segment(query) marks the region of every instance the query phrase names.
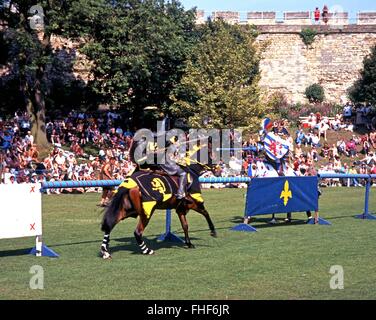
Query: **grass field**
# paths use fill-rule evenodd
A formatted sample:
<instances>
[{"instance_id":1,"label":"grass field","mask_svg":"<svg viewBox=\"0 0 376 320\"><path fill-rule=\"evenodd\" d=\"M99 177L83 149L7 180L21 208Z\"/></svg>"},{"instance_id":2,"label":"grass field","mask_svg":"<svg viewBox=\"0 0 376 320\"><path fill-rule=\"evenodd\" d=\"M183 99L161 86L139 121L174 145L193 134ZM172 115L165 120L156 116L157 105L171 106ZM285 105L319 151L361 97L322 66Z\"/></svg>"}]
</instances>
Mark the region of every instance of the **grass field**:
<instances>
[{"instance_id":1,"label":"grass field","mask_svg":"<svg viewBox=\"0 0 376 320\"><path fill-rule=\"evenodd\" d=\"M113 230L111 245L113 260L105 261L98 257L99 249L103 234L100 230L101 211L96 205L99 201L100 194L43 196L44 242L59 254L60 258L35 257L24 253L32 247L34 240L29 238L0 240L0 299L196 299L241 299L245 300L262 299L376 299L376 221L367 221L352 218L356 214L362 213L364 202L364 188L326 188L320 200L320 214L331 222L332 226L304 225L305 213L295 213L291 225L283 222L284 215L279 215L279 223L274 226L265 223L267 216L263 216L252 224L258 228L257 233L232 232L229 228L242 221L245 190L233 189L203 191L207 207L218 230L218 238L211 238L203 217L194 212L188 214L191 238L197 249L186 249L180 244L157 242L156 238L165 230L165 214L161 211L156 213L145 232L146 241L157 253L153 256L144 256L140 254L133 237L136 221L132 219L125 220ZM341 265L344 270L344 290L330 290L329 282L332 275L328 271L332 265ZM33 290L28 287L32 275L28 272L33 265L41 265L44 270L44 290ZM182 229L174 213L172 227L175 233L182 237ZM376 198L371 195L370 200L370 211L376 207Z\"/></svg>"}]
</instances>

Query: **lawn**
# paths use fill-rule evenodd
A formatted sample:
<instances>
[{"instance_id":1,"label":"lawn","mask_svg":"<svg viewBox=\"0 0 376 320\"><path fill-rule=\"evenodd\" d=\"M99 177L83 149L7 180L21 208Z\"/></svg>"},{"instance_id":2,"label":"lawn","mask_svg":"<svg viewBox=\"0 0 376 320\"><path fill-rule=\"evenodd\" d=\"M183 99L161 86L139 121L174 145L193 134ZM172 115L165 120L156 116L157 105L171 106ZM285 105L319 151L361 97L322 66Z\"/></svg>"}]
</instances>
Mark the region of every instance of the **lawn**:
<instances>
[{"instance_id":1,"label":"lawn","mask_svg":"<svg viewBox=\"0 0 376 320\"><path fill-rule=\"evenodd\" d=\"M204 217L192 211L188 215L190 234L196 249L185 249L182 244L157 242L157 238L165 229L165 214L161 211L156 213L145 232L145 238L151 248L157 250L154 256L142 256L132 235L137 221L131 218L122 222L113 230L111 245L113 260L106 261L99 258L98 253L103 234L100 230L101 209L95 205L100 201L100 194L43 196L43 212L44 242L59 254L60 258L35 257L24 253L32 247L34 240L30 238L0 240L0 299L172 299L176 300L189 299L240 299L244 300L263 299L376 299L376 293L376 221L354 219L354 215L362 213L364 204L364 188L325 188L320 199L320 215L331 222L332 226L304 225L305 213L293 213L293 221L290 225L283 222L284 214L278 216L280 222L276 225L266 224L268 216L262 216L251 224L259 230L255 233L235 232L228 229L242 221L245 189L208 190L203 192L206 204L218 232L218 238L211 238ZM329 272L332 265L341 265L344 271L344 290L332 290L328 284L332 276ZM29 284L32 274L28 272L33 265L41 265L44 271L44 290L31 290ZM177 216L173 214L172 231L182 237L182 231ZM376 208L376 200L371 191L370 211Z\"/></svg>"}]
</instances>

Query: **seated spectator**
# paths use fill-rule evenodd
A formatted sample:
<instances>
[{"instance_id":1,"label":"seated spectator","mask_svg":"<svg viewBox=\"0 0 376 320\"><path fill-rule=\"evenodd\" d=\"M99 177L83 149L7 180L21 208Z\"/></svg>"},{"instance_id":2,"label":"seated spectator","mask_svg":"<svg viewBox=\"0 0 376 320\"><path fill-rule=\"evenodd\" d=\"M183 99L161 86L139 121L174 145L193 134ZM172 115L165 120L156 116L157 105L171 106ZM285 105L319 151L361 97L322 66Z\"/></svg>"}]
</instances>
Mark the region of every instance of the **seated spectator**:
<instances>
[{"instance_id":1,"label":"seated spectator","mask_svg":"<svg viewBox=\"0 0 376 320\"><path fill-rule=\"evenodd\" d=\"M317 162L318 160L318 152L316 147L314 146L313 146L310 152L310 156L313 161Z\"/></svg>"},{"instance_id":2,"label":"seated spectator","mask_svg":"<svg viewBox=\"0 0 376 320\"><path fill-rule=\"evenodd\" d=\"M303 153L302 149L300 144L297 144L295 150L295 156L299 158Z\"/></svg>"},{"instance_id":3,"label":"seated spectator","mask_svg":"<svg viewBox=\"0 0 376 320\"><path fill-rule=\"evenodd\" d=\"M320 122L318 130L319 130L319 136L322 137L320 136L324 137L324 140L327 141L327 130L329 129L329 125L325 122L324 121Z\"/></svg>"},{"instance_id":4,"label":"seated spectator","mask_svg":"<svg viewBox=\"0 0 376 320\"><path fill-rule=\"evenodd\" d=\"M339 155L338 150L336 146L336 144L332 144L332 147L330 149L329 156L331 160L335 158L335 157Z\"/></svg>"},{"instance_id":5,"label":"seated spectator","mask_svg":"<svg viewBox=\"0 0 376 320\"><path fill-rule=\"evenodd\" d=\"M70 150L76 155L80 157L82 157L84 154L83 150L80 145L79 145L77 141L73 141L72 146L71 144Z\"/></svg>"},{"instance_id":6,"label":"seated spectator","mask_svg":"<svg viewBox=\"0 0 376 320\"><path fill-rule=\"evenodd\" d=\"M53 161L53 165L57 165L57 167L64 171L67 169L66 166L66 157L64 155L64 151L62 150L60 150L58 154L54 156Z\"/></svg>"},{"instance_id":7,"label":"seated spectator","mask_svg":"<svg viewBox=\"0 0 376 320\"><path fill-rule=\"evenodd\" d=\"M370 153L366 154L366 157L365 158L358 160L362 163L364 163L370 166L374 164L376 164L376 156L373 152L369 152Z\"/></svg>"},{"instance_id":8,"label":"seated spectator","mask_svg":"<svg viewBox=\"0 0 376 320\"><path fill-rule=\"evenodd\" d=\"M318 134L314 133L311 136L311 145L315 147L321 147L320 140L320 136L319 138Z\"/></svg>"},{"instance_id":9,"label":"seated spectator","mask_svg":"<svg viewBox=\"0 0 376 320\"><path fill-rule=\"evenodd\" d=\"M327 142L325 142L324 145L321 150L321 154L324 158L328 158L329 154L330 148Z\"/></svg>"},{"instance_id":10,"label":"seated spectator","mask_svg":"<svg viewBox=\"0 0 376 320\"><path fill-rule=\"evenodd\" d=\"M376 149L376 131L372 131L374 132L370 132L369 137L369 141L374 149Z\"/></svg>"},{"instance_id":11,"label":"seated spectator","mask_svg":"<svg viewBox=\"0 0 376 320\"><path fill-rule=\"evenodd\" d=\"M339 156L337 155L335 156L334 157L333 164L333 168L336 172L340 172L340 171L342 167L341 161Z\"/></svg>"},{"instance_id":12,"label":"seated spectator","mask_svg":"<svg viewBox=\"0 0 376 320\"><path fill-rule=\"evenodd\" d=\"M368 169L366 165L367 164L361 164L360 168L359 169L359 174L368 174Z\"/></svg>"},{"instance_id":13,"label":"seated spectator","mask_svg":"<svg viewBox=\"0 0 376 320\"><path fill-rule=\"evenodd\" d=\"M32 134L31 135L31 131L27 131L27 133L24 139L24 140L26 143L30 143L32 146L34 142L34 138Z\"/></svg>"},{"instance_id":14,"label":"seated spectator","mask_svg":"<svg viewBox=\"0 0 376 320\"><path fill-rule=\"evenodd\" d=\"M369 153L370 149L370 144L368 140L368 136L364 136L362 140L362 148L361 153L365 154L365 155Z\"/></svg>"},{"instance_id":15,"label":"seated spectator","mask_svg":"<svg viewBox=\"0 0 376 320\"><path fill-rule=\"evenodd\" d=\"M60 146L61 148L61 144L60 137L58 133L55 129L53 129L51 135L51 142L53 145Z\"/></svg>"},{"instance_id":16,"label":"seated spectator","mask_svg":"<svg viewBox=\"0 0 376 320\"><path fill-rule=\"evenodd\" d=\"M8 184L18 184L18 183L15 176L13 175L12 175L9 177Z\"/></svg>"},{"instance_id":17,"label":"seated spectator","mask_svg":"<svg viewBox=\"0 0 376 320\"><path fill-rule=\"evenodd\" d=\"M296 132L296 136L295 143L298 144L304 144L305 142L305 134L303 130L304 129L301 129Z\"/></svg>"},{"instance_id":18,"label":"seated spectator","mask_svg":"<svg viewBox=\"0 0 376 320\"><path fill-rule=\"evenodd\" d=\"M322 117L320 113L321 112L318 112L315 114L316 118L316 122L317 124L321 122L322 121Z\"/></svg>"},{"instance_id":19,"label":"seated spectator","mask_svg":"<svg viewBox=\"0 0 376 320\"><path fill-rule=\"evenodd\" d=\"M356 145L353 139L350 139L350 141L346 143L346 150L347 156L351 156L353 159L357 154Z\"/></svg>"},{"instance_id":20,"label":"seated spectator","mask_svg":"<svg viewBox=\"0 0 376 320\"><path fill-rule=\"evenodd\" d=\"M313 114L315 113L310 113L310 114L307 119L307 122L310 128L310 129L314 129L316 127L317 123L317 119L315 115Z\"/></svg>"},{"instance_id":21,"label":"seated spectator","mask_svg":"<svg viewBox=\"0 0 376 320\"><path fill-rule=\"evenodd\" d=\"M345 131L353 132L354 130L354 125L351 123L347 122L345 129Z\"/></svg>"},{"instance_id":22,"label":"seated spectator","mask_svg":"<svg viewBox=\"0 0 376 320\"><path fill-rule=\"evenodd\" d=\"M340 155L345 155L346 153L346 144L343 139L340 139L336 144L339 156Z\"/></svg>"},{"instance_id":23,"label":"seated spectator","mask_svg":"<svg viewBox=\"0 0 376 320\"><path fill-rule=\"evenodd\" d=\"M361 139L359 136L355 135L352 136L354 141L356 145L361 145L362 140Z\"/></svg>"},{"instance_id":24,"label":"seated spectator","mask_svg":"<svg viewBox=\"0 0 376 320\"><path fill-rule=\"evenodd\" d=\"M307 144L308 145L312 146L312 140L313 134L310 132L309 131L305 137L305 139L304 143L307 148Z\"/></svg>"}]
</instances>

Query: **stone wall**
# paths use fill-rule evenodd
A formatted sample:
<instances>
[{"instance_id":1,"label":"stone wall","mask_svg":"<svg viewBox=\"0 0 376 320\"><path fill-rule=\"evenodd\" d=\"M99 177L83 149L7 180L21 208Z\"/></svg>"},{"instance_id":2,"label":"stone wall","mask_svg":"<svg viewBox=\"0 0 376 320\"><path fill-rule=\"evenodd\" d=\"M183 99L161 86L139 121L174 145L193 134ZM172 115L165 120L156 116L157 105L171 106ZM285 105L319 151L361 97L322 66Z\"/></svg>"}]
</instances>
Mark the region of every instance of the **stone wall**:
<instances>
[{"instance_id":1,"label":"stone wall","mask_svg":"<svg viewBox=\"0 0 376 320\"><path fill-rule=\"evenodd\" d=\"M330 26L309 26L318 32L312 45L307 47L298 33L307 26L286 25L282 26L271 25L269 26L257 26L260 33L257 39L258 44L267 44L260 66L261 72L261 79L260 83L263 88L270 92L278 91L284 93L290 102L306 102L305 89L313 83L320 83L324 88L327 101L338 102L347 100L347 90L359 77L359 72L363 67L363 60L370 52L372 46L376 45L376 26L347 25L338 27Z\"/></svg>"}]
</instances>

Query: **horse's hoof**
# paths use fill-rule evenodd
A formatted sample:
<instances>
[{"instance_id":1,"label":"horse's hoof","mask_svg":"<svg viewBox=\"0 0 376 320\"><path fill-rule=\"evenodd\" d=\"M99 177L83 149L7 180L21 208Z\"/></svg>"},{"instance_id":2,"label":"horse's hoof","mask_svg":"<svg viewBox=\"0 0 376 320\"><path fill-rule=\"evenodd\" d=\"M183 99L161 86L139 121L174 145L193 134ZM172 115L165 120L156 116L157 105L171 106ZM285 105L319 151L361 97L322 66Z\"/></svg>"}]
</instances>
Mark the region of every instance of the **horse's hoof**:
<instances>
[{"instance_id":1,"label":"horse's hoof","mask_svg":"<svg viewBox=\"0 0 376 320\"><path fill-rule=\"evenodd\" d=\"M211 236L215 238L217 237L217 233L218 232L214 231L210 233Z\"/></svg>"},{"instance_id":2,"label":"horse's hoof","mask_svg":"<svg viewBox=\"0 0 376 320\"><path fill-rule=\"evenodd\" d=\"M196 246L191 243L188 244L186 244L186 247L189 249L194 249L195 247Z\"/></svg>"},{"instance_id":3,"label":"horse's hoof","mask_svg":"<svg viewBox=\"0 0 376 320\"><path fill-rule=\"evenodd\" d=\"M148 249L144 251L141 253L144 255L151 255L155 254L155 251L150 249Z\"/></svg>"},{"instance_id":4,"label":"horse's hoof","mask_svg":"<svg viewBox=\"0 0 376 320\"><path fill-rule=\"evenodd\" d=\"M108 260L112 259L112 257L108 251L101 251L102 258L104 259L108 259Z\"/></svg>"}]
</instances>

